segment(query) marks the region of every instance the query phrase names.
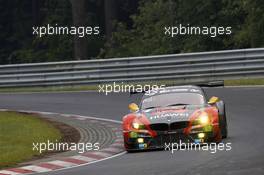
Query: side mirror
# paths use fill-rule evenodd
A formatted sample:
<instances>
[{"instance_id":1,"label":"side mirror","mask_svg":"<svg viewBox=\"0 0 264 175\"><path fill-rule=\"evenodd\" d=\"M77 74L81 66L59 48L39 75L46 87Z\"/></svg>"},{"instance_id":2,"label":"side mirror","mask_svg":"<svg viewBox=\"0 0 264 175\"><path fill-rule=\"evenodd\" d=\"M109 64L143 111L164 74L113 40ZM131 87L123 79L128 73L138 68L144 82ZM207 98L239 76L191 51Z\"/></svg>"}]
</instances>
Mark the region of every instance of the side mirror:
<instances>
[{"instance_id":1,"label":"side mirror","mask_svg":"<svg viewBox=\"0 0 264 175\"><path fill-rule=\"evenodd\" d=\"M130 111L134 113L135 112L139 111L139 108L137 104L133 103L131 103L131 105L130 103L128 107Z\"/></svg>"},{"instance_id":2,"label":"side mirror","mask_svg":"<svg viewBox=\"0 0 264 175\"><path fill-rule=\"evenodd\" d=\"M214 96L213 97L212 96L208 102L208 104L214 104L219 101L219 98Z\"/></svg>"}]
</instances>

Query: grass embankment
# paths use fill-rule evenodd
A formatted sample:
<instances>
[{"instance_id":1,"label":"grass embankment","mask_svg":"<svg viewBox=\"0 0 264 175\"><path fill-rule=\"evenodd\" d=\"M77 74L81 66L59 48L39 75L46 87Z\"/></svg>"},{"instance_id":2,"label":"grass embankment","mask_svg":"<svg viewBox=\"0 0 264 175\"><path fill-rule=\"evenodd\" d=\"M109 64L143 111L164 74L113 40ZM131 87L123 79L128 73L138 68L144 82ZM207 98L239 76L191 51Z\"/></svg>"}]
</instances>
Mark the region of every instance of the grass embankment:
<instances>
[{"instance_id":1,"label":"grass embankment","mask_svg":"<svg viewBox=\"0 0 264 175\"><path fill-rule=\"evenodd\" d=\"M41 155L37 151L33 151L33 142L36 143L45 142L48 140L53 141L60 140L62 137L61 132L49 123L35 116L27 114L23 114L14 112L0 112L0 168L12 166L24 161L29 160L36 156Z\"/></svg>"},{"instance_id":2,"label":"grass embankment","mask_svg":"<svg viewBox=\"0 0 264 175\"><path fill-rule=\"evenodd\" d=\"M245 79L229 80L225 80L224 82L225 86L239 86L254 85L264 85L264 78L261 78L257 79Z\"/></svg>"}]
</instances>

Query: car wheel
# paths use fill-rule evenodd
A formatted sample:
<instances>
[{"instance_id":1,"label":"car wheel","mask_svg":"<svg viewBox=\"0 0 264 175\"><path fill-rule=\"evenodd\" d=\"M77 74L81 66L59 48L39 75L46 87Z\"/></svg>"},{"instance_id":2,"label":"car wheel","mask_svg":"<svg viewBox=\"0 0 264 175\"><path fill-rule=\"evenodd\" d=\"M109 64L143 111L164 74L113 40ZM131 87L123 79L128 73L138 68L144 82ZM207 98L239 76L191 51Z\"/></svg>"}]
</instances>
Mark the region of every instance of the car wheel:
<instances>
[{"instance_id":1,"label":"car wheel","mask_svg":"<svg viewBox=\"0 0 264 175\"><path fill-rule=\"evenodd\" d=\"M227 138L228 134L228 130L226 116L225 105L223 101L219 101L221 102L217 102L216 105L219 111L219 119L221 132L222 138Z\"/></svg>"}]
</instances>

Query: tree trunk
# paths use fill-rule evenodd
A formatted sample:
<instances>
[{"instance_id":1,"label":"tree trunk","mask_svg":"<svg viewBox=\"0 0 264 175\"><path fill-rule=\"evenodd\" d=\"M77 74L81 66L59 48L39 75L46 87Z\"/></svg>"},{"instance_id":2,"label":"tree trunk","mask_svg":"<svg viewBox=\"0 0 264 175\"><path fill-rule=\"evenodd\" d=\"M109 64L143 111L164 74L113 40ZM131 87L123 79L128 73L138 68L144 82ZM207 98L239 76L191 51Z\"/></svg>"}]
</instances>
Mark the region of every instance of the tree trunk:
<instances>
[{"instance_id":1,"label":"tree trunk","mask_svg":"<svg viewBox=\"0 0 264 175\"><path fill-rule=\"evenodd\" d=\"M38 0L32 0L32 15L33 25L37 26L39 24L40 10L40 1Z\"/></svg>"},{"instance_id":2,"label":"tree trunk","mask_svg":"<svg viewBox=\"0 0 264 175\"><path fill-rule=\"evenodd\" d=\"M75 27L82 26L86 27L86 5L85 0L71 0L72 8L73 23ZM74 56L76 60L87 59L88 55L87 50L87 38L85 37L79 37L78 34L74 36Z\"/></svg>"},{"instance_id":3,"label":"tree trunk","mask_svg":"<svg viewBox=\"0 0 264 175\"><path fill-rule=\"evenodd\" d=\"M116 13L117 0L105 0L104 2L105 18L105 32L107 40L109 40L111 37L113 30L113 22L116 18L117 12Z\"/></svg>"}]
</instances>

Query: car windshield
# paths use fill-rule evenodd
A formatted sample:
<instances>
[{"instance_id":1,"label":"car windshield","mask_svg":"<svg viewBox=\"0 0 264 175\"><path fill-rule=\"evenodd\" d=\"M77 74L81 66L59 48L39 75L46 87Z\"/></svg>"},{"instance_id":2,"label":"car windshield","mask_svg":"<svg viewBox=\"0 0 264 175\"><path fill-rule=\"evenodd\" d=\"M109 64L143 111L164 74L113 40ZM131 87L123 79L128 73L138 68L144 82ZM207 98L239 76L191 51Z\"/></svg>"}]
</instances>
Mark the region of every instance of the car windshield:
<instances>
[{"instance_id":1,"label":"car windshield","mask_svg":"<svg viewBox=\"0 0 264 175\"><path fill-rule=\"evenodd\" d=\"M196 93L169 93L165 94L161 94L145 98L142 102L141 107L143 109L149 109L159 107L173 106L184 105L201 105L205 103L205 99L204 99L203 95Z\"/></svg>"}]
</instances>

